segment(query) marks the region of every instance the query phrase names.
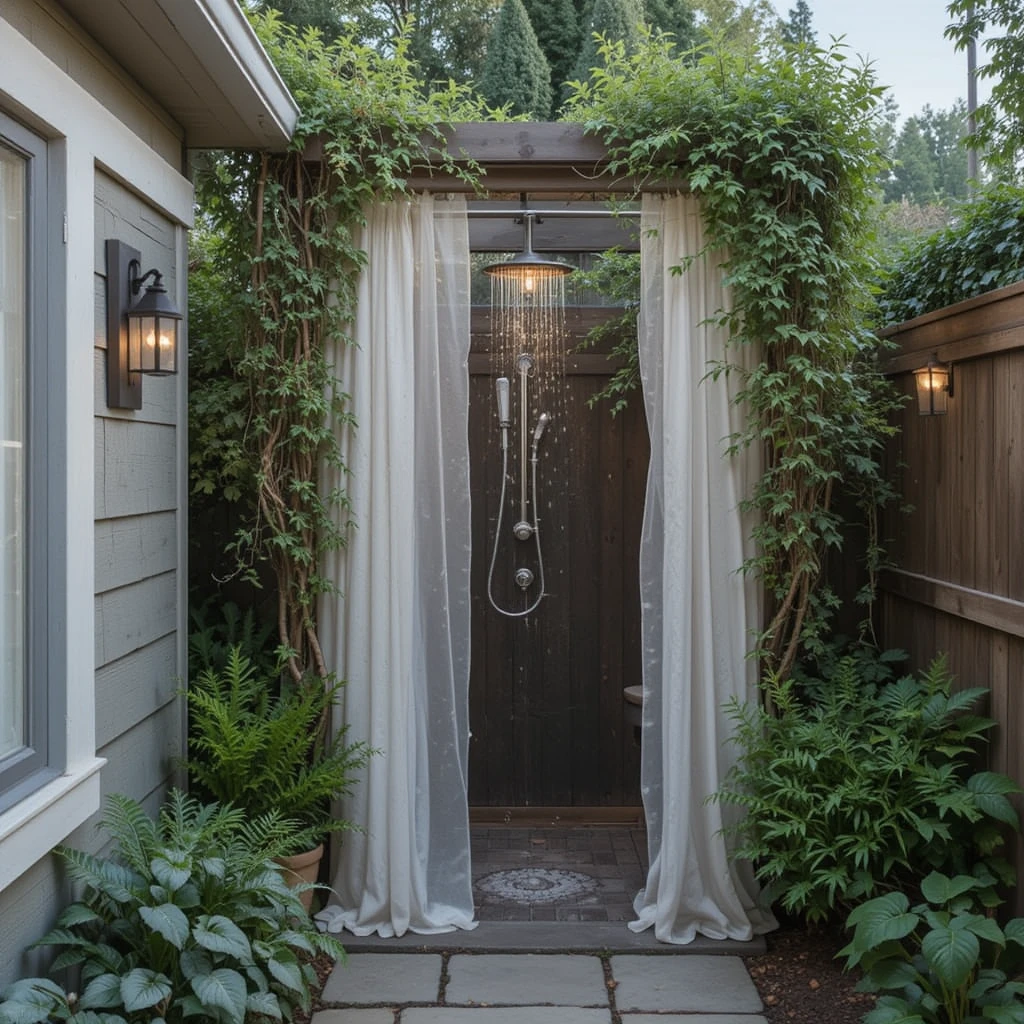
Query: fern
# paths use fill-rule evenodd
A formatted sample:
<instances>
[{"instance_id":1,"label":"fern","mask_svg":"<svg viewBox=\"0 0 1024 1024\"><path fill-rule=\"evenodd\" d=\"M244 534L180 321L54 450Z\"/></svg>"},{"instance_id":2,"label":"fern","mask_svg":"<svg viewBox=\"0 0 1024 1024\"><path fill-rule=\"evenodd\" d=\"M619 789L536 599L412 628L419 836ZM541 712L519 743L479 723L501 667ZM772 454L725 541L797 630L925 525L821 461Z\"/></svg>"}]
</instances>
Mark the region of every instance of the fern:
<instances>
[{"instance_id":1,"label":"fern","mask_svg":"<svg viewBox=\"0 0 1024 1024\"><path fill-rule=\"evenodd\" d=\"M328 739L329 712L343 684L308 680L294 685L284 684L278 697L270 697L274 684L259 673L239 647L230 649L223 669L202 671L188 692L190 725L188 773L195 787L201 794L241 812L250 820L274 813L291 821L296 832L291 853L317 845L328 831L349 829L354 826L331 815L330 802L350 793L359 770L364 768L372 750L364 743L345 744L344 731Z\"/></svg>"},{"instance_id":2,"label":"fern","mask_svg":"<svg viewBox=\"0 0 1024 1024\"><path fill-rule=\"evenodd\" d=\"M1019 826L1009 795L1021 791L1008 777L971 768L994 721L970 712L987 691L975 688L953 694L946 659L938 658L920 675L891 680L892 656L874 661L861 648L855 656L826 659L827 673L815 677L804 673L786 681L769 679L764 686L776 711L772 716L755 705L731 702L726 709L735 726L741 756L714 801L743 808L747 814L728 830L738 858L752 861L769 899L815 923L877 891L912 885L931 870L963 872L979 858L994 878L1013 876L998 855L1006 829Z\"/></svg>"}]
</instances>

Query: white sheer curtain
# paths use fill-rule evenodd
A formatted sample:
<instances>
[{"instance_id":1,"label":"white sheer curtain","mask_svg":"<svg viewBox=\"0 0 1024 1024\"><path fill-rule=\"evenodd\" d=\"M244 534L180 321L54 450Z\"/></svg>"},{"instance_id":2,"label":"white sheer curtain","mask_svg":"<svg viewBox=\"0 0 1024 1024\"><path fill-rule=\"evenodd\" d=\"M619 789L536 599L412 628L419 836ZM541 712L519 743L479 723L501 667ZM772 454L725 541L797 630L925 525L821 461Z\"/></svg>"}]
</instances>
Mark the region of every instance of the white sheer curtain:
<instances>
[{"instance_id":1,"label":"white sheer curtain","mask_svg":"<svg viewBox=\"0 0 1024 1024\"><path fill-rule=\"evenodd\" d=\"M754 453L732 458L723 455L727 437L739 427L740 410L732 402L736 379L704 380L711 362L725 358L726 332L702 321L729 304L720 269L713 257L698 257L682 275L669 270L704 248L704 233L698 202L693 197L644 197L642 211L640 363L651 448L640 562L643 656L642 790L647 821L650 870L644 890L636 898L634 932L653 927L659 941L688 944L697 935L744 940L775 925L756 905L757 888L747 865L730 863L726 842L720 834L729 811L705 799L718 788L735 757L731 725L721 706L731 697L754 698L756 666L745 656L760 618L759 587L736 572L748 552L749 526L737 506L755 479Z\"/></svg>"},{"instance_id":2,"label":"white sheer curtain","mask_svg":"<svg viewBox=\"0 0 1024 1024\"><path fill-rule=\"evenodd\" d=\"M320 602L320 631L329 665L347 682L340 717L352 740L362 739L381 750L337 812L366 831L344 834L332 868L335 897L319 918L329 930L386 936L474 928L467 797L468 709L470 621L470 506L468 440L469 252L465 201L425 197L368 207L361 245L369 259L361 276L354 344L336 353L335 367L359 424L339 437L350 474L341 482L348 492L356 525L347 547L324 567L340 588L340 596Z\"/></svg>"}]
</instances>

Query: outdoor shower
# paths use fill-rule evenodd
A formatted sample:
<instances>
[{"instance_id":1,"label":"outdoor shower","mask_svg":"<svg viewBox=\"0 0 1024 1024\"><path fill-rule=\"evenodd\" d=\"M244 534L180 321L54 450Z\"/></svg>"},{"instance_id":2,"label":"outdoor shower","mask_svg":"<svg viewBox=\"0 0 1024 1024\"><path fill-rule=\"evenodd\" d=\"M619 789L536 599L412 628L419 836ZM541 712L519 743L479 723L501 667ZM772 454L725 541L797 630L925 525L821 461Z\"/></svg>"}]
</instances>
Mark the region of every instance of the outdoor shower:
<instances>
[{"instance_id":1,"label":"outdoor shower","mask_svg":"<svg viewBox=\"0 0 1024 1024\"><path fill-rule=\"evenodd\" d=\"M537 214L524 210L521 216L524 232L523 250L510 260L485 267L483 271L491 277L494 348L491 355L498 373L495 389L502 456L501 494L491 560L488 575L488 598L497 612L510 617L524 617L537 609L546 594L538 496L538 464L541 441L552 418L551 408L542 406L562 377L564 350L560 353L564 304L564 277L574 269L567 264L539 257L533 250L533 229ZM519 542L534 542L537 572L523 565L515 569L512 578L525 595L536 584L534 596L521 611L506 608L495 599L493 583L504 521L510 458L511 404L511 376L515 376L519 402L518 422L519 448L518 470L519 496L518 518L512 527L512 536ZM530 380L535 380L535 402L539 412L530 440Z\"/></svg>"}]
</instances>

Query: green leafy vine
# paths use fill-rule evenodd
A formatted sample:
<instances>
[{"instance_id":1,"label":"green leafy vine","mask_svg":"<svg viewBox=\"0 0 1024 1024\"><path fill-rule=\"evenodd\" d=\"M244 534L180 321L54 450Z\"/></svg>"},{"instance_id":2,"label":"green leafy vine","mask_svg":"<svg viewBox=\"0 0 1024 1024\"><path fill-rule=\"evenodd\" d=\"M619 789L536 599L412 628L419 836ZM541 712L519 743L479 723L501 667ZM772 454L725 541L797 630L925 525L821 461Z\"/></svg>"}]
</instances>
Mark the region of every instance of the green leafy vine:
<instances>
[{"instance_id":1,"label":"green leafy vine","mask_svg":"<svg viewBox=\"0 0 1024 1024\"><path fill-rule=\"evenodd\" d=\"M203 166L197 180L200 206L217 262L204 264L239 314L219 337L217 352L200 352L201 364L210 370L193 391L193 435L205 438L202 452L193 458L192 493L236 495L241 512L231 548L238 571L255 580L261 565L269 562L277 588L277 627L290 674L298 681L306 671L328 676L317 632L314 602L333 587L320 571L322 553L345 545L347 529L336 525L335 512L343 519L347 503L343 488L324 495L318 488L319 470L324 464L344 467L332 425L354 417L326 356L329 341L348 342L347 325L354 319L357 279L366 257L356 242L365 204L402 195L410 171L429 165L459 173L472 185L472 172L460 171L446 154L440 125L465 120L481 120L490 114L465 88L454 84L425 95L408 52L407 34L386 57L344 35L327 45L316 31L297 32L272 11L252 18L256 31L301 109L298 126L287 153L227 153Z\"/></svg>"},{"instance_id":2,"label":"green leafy vine","mask_svg":"<svg viewBox=\"0 0 1024 1024\"><path fill-rule=\"evenodd\" d=\"M785 678L803 647L816 645L836 599L822 580L827 551L841 547L844 522L835 505L840 486L852 491L863 507L872 509L889 493L878 466L892 398L872 364L877 341L864 325L871 266L866 256L877 164L873 130L880 93L868 68L851 66L839 48L802 50L799 61L782 51L758 57L716 51L686 63L673 57L669 40L653 34L630 56L619 43L604 44L604 64L577 91L566 113L608 144L611 172L645 182L681 179L701 199L709 247L727 253L725 269L734 305L716 316L729 330L733 346L755 346L760 356L754 369L743 371L737 358L713 371L741 374L747 428L732 440L734 450L754 444L765 452L765 471L748 503L759 513L756 556L744 567L763 581L774 607L759 647L767 671ZM868 559L876 566L882 554L872 534Z\"/></svg>"}]
</instances>

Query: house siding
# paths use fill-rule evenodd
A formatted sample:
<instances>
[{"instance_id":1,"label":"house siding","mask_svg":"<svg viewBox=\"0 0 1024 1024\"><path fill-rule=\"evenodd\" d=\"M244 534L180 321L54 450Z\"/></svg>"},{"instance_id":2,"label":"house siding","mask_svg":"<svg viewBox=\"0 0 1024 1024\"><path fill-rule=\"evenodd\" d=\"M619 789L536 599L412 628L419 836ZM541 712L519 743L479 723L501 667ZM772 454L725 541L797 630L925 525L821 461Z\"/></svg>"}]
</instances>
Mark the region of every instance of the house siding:
<instances>
[{"instance_id":1,"label":"house siding","mask_svg":"<svg viewBox=\"0 0 1024 1024\"><path fill-rule=\"evenodd\" d=\"M141 92L129 76L61 10L53 4L31 0L0 0L0 17L6 20L41 52L58 66L68 77L100 102L145 143L156 151L175 168L182 166L182 132L160 108Z\"/></svg>"},{"instance_id":2,"label":"house siding","mask_svg":"<svg viewBox=\"0 0 1024 1024\"><path fill-rule=\"evenodd\" d=\"M176 775L185 740L185 713L180 693L186 674L186 375L144 379L141 410L108 409L106 393L106 239L117 238L140 250L143 270L158 266L171 296L184 308L187 244L181 175L182 132L54 5L26 0L0 0L0 16L55 65L52 90L84 90L111 112L110 131L89 141L49 116L59 138L68 132L69 208L84 194L74 169L92 168L91 243L84 248L80 231L67 253L69 280L86 309L92 288L92 323L69 317L66 342L70 349L92 342L92 380L79 383L93 410L93 508L70 506L68 518L92 518L94 650L75 649L72 656L89 661L94 672L95 753L107 761L100 774L101 794L126 793L155 813ZM48 854L0 892L0 985L45 969L46 952L26 950L49 927L72 896L58 857ZM54 128L39 123L15 91L6 92L0 75L0 108L54 139ZM68 836L67 845L100 853L106 838L96 829L97 813ZM126 141L144 155L138 171L124 159ZM85 224L80 201L71 218L72 226ZM150 202L144 197L155 184L161 197ZM133 134L118 135L118 122Z\"/></svg>"}]
</instances>

